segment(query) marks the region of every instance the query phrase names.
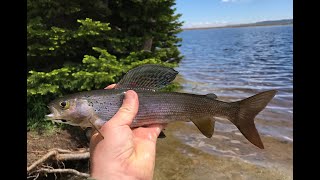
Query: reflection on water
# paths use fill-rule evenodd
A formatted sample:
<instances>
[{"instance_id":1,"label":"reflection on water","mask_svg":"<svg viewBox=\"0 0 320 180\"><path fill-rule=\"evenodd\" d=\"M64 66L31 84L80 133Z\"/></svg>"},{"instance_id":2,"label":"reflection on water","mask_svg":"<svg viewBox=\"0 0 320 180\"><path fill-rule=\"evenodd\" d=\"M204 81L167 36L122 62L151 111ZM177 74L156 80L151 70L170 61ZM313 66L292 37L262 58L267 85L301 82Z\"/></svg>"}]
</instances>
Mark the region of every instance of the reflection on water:
<instances>
[{"instance_id":1,"label":"reflection on water","mask_svg":"<svg viewBox=\"0 0 320 180\"><path fill-rule=\"evenodd\" d=\"M171 123L166 130L167 138L158 141L155 179L292 179L292 144L293 140L292 121L292 48L292 26L271 26L266 27L232 28L184 31L180 35L183 40L180 50L184 58L176 69L180 73L176 80L183 85L183 92L202 94L215 93L221 101L236 101L253 95L264 90L277 89L278 93L265 109L256 118L256 125L265 146L264 150L255 147L246 140L235 126L226 120L219 119L215 127L215 133L211 139L205 138L192 123Z\"/></svg>"}]
</instances>

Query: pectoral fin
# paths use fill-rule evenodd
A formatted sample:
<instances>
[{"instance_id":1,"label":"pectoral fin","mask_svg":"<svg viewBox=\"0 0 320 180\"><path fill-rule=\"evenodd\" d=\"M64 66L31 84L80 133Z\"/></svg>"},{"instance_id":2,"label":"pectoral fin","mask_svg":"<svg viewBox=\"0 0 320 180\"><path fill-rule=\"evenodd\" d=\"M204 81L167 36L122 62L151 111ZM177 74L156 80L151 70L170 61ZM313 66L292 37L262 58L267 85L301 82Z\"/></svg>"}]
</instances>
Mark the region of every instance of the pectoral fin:
<instances>
[{"instance_id":1,"label":"pectoral fin","mask_svg":"<svg viewBox=\"0 0 320 180\"><path fill-rule=\"evenodd\" d=\"M89 122L96 131L100 134L103 139L104 139L104 137L100 131L99 132L99 127L97 127L97 125L95 123L91 122L90 118L89 121Z\"/></svg>"},{"instance_id":2,"label":"pectoral fin","mask_svg":"<svg viewBox=\"0 0 320 180\"><path fill-rule=\"evenodd\" d=\"M215 122L213 118L208 116L203 116L205 117L196 117L191 120L197 127L202 133L204 135L209 138L211 138L214 132L214 130Z\"/></svg>"}]
</instances>

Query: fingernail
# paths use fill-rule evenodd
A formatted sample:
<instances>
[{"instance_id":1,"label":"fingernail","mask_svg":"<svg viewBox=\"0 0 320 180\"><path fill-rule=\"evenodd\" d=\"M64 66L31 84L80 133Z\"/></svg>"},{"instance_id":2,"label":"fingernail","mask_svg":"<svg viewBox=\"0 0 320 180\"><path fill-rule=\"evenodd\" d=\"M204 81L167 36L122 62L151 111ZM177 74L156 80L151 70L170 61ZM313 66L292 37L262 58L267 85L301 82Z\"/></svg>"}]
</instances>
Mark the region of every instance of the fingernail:
<instances>
[{"instance_id":1,"label":"fingernail","mask_svg":"<svg viewBox=\"0 0 320 180\"><path fill-rule=\"evenodd\" d=\"M126 98L130 96L133 96L133 93L129 90L125 92L124 91L125 97Z\"/></svg>"},{"instance_id":2,"label":"fingernail","mask_svg":"<svg viewBox=\"0 0 320 180\"><path fill-rule=\"evenodd\" d=\"M128 99L130 95L129 95L128 91L125 91L124 94L124 100L127 100Z\"/></svg>"},{"instance_id":3,"label":"fingernail","mask_svg":"<svg viewBox=\"0 0 320 180\"><path fill-rule=\"evenodd\" d=\"M126 90L124 93L123 91L124 95L124 99L126 99L128 95L126 94L128 94Z\"/></svg>"}]
</instances>

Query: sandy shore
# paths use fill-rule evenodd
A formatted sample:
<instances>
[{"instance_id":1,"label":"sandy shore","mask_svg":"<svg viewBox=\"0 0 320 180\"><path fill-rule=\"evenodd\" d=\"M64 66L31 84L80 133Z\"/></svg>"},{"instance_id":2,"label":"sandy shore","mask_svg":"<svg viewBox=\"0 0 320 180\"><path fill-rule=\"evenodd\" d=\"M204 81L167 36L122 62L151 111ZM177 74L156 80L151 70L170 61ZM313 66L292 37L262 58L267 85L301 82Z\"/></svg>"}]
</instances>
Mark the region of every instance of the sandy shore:
<instances>
[{"instance_id":1,"label":"sandy shore","mask_svg":"<svg viewBox=\"0 0 320 180\"><path fill-rule=\"evenodd\" d=\"M217 130L211 139L201 137L201 133L191 124L180 122L169 124L165 132L167 138L158 140L155 173L154 180L172 179L177 180L181 179L188 180L196 179L207 180L223 180L227 179L246 180L250 179L273 180L288 180L293 179L292 152L292 143L285 141L280 141L270 137L262 137L265 147L264 151L257 148L246 141L243 136L239 134L236 130L230 133Z\"/></svg>"},{"instance_id":2,"label":"sandy shore","mask_svg":"<svg viewBox=\"0 0 320 180\"><path fill-rule=\"evenodd\" d=\"M262 140L265 146L264 151L257 148L251 144L235 129L223 128L217 124L215 134L210 139L203 136L193 124L184 122L176 122L168 125L165 131L166 138L158 139L154 180L195 180L221 180L229 179L242 180L258 179L265 180L288 180L293 179L292 152L293 147L291 142L286 141L281 141L271 137L262 136ZM44 154L48 150L52 148L74 149L81 148L85 148L89 145L85 140L84 132L76 128L72 128L74 131L62 131L54 133L50 135L38 135L35 133L28 133L28 163L29 165ZM81 162L76 164L76 169L82 172L88 172L88 162ZM70 167L75 166L66 163L66 167Z\"/></svg>"}]
</instances>

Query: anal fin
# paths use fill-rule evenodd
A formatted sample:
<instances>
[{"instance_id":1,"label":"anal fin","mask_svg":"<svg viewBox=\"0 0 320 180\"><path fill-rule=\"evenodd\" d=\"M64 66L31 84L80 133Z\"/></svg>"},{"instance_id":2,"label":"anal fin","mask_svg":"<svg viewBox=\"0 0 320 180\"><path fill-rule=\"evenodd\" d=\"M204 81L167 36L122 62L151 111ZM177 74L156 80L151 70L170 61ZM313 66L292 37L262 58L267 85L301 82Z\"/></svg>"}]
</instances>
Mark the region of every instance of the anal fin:
<instances>
[{"instance_id":1,"label":"anal fin","mask_svg":"<svg viewBox=\"0 0 320 180\"><path fill-rule=\"evenodd\" d=\"M202 117L196 117L191 120L197 127L201 132L204 135L209 138L211 138L214 132L215 122L215 121L212 117L208 116L204 116Z\"/></svg>"}]
</instances>

